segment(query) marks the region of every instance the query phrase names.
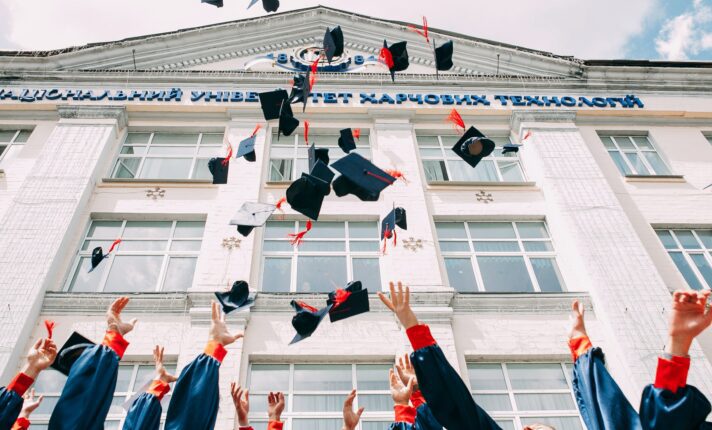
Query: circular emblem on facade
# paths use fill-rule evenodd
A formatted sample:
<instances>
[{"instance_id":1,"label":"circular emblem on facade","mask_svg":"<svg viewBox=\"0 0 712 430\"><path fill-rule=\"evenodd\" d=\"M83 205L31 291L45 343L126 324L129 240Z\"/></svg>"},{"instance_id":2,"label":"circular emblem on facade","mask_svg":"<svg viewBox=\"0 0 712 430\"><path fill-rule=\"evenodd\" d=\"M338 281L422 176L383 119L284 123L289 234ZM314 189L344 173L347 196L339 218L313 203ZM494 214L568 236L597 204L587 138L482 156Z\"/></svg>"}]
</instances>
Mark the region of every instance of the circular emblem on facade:
<instances>
[{"instance_id":1,"label":"circular emblem on facade","mask_svg":"<svg viewBox=\"0 0 712 430\"><path fill-rule=\"evenodd\" d=\"M323 52L323 48L319 46L310 46L306 47L297 48L291 58L293 67L305 71L310 68L314 61L321 56ZM318 66L318 71L332 72L339 71L345 71L352 63L352 59L346 51L340 56L333 58L330 64L325 57L322 57Z\"/></svg>"}]
</instances>

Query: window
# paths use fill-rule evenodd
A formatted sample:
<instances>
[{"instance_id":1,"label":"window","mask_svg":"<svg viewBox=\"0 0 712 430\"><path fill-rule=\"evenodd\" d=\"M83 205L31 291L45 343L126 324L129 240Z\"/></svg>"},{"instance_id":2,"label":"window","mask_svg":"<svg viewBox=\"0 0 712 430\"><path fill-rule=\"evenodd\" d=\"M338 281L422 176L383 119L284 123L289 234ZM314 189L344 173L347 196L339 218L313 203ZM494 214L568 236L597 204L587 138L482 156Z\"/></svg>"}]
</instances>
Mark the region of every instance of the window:
<instances>
[{"instance_id":1,"label":"window","mask_svg":"<svg viewBox=\"0 0 712 430\"><path fill-rule=\"evenodd\" d=\"M205 221L123 221L93 220L89 228L76 260L73 274L69 281L68 290L75 292L141 292L164 291L186 291L192 284L197 258L200 251ZM100 245L106 254L113 241L120 237L122 241L117 247L98 267L90 273L92 249Z\"/></svg>"},{"instance_id":2,"label":"window","mask_svg":"<svg viewBox=\"0 0 712 430\"><path fill-rule=\"evenodd\" d=\"M474 169L451 150L460 137L452 135L424 135L417 135L417 141L425 172L427 182L440 181L464 181L487 182L522 182L524 177L519 158L517 153L502 154L503 145L510 143L509 137L491 137L497 146L491 155L481 161Z\"/></svg>"},{"instance_id":3,"label":"window","mask_svg":"<svg viewBox=\"0 0 712 430\"><path fill-rule=\"evenodd\" d=\"M144 385L151 381L155 375L155 366L152 364L120 363L114 396L105 424L105 430L119 430L123 425L122 421L126 414L123 404L127 401L136 393L145 390ZM32 429L46 430L53 409L56 405L66 381L67 377L52 368L41 373L33 386L38 395L44 395L44 399L37 410L32 414ZM164 419L171 396L171 391L162 400ZM166 363L165 366L169 373L175 374L176 363Z\"/></svg>"},{"instance_id":4,"label":"window","mask_svg":"<svg viewBox=\"0 0 712 430\"><path fill-rule=\"evenodd\" d=\"M712 289L712 229L700 229L696 230L688 229L664 229L655 231L675 264L691 288L697 290Z\"/></svg>"},{"instance_id":5,"label":"window","mask_svg":"<svg viewBox=\"0 0 712 430\"><path fill-rule=\"evenodd\" d=\"M708 141L711 145L712 143L712 134L706 134L705 137Z\"/></svg>"},{"instance_id":6,"label":"window","mask_svg":"<svg viewBox=\"0 0 712 430\"><path fill-rule=\"evenodd\" d=\"M6 160L14 157L21 149L27 141L32 132L31 130L0 130L0 160Z\"/></svg>"},{"instance_id":7,"label":"window","mask_svg":"<svg viewBox=\"0 0 712 430\"><path fill-rule=\"evenodd\" d=\"M250 424L257 430L265 430L267 426L267 396L270 391L282 391L285 395L286 406L281 419L286 423L285 428L293 430L332 430L341 429L343 402L352 389L358 389L358 394L354 404L354 409L364 405L366 409L361 419L360 430L380 430L388 428L393 419L393 404L390 394L388 372L393 364L263 364L251 363L249 377L250 401Z\"/></svg>"},{"instance_id":8,"label":"window","mask_svg":"<svg viewBox=\"0 0 712 430\"><path fill-rule=\"evenodd\" d=\"M558 363L468 363L468 373L473 397L477 403L491 415L504 430L520 429L529 424L540 423L549 425L558 429L577 430L584 430L572 392L571 379L572 369L570 364Z\"/></svg>"},{"instance_id":9,"label":"window","mask_svg":"<svg viewBox=\"0 0 712 430\"><path fill-rule=\"evenodd\" d=\"M223 133L171 133L129 132L122 146L112 173L112 178L131 179L208 179L212 178L208 168L208 162L210 158L224 155Z\"/></svg>"},{"instance_id":10,"label":"window","mask_svg":"<svg viewBox=\"0 0 712 430\"><path fill-rule=\"evenodd\" d=\"M620 172L624 175L669 175L670 171L659 155L647 136L604 135L600 137L606 148Z\"/></svg>"},{"instance_id":11,"label":"window","mask_svg":"<svg viewBox=\"0 0 712 430\"><path fill-rule=\"evenodd\" d=\"M262 285L262 291L277 292L329 292L342 287L350 280L362 281L364 287L376 291L381 289L379 258L379 231L377 222L315 222L313 228L306 236L303 243L297 247L290 244L287 234L305 230L305 223L297 221L271 221L266 224L263 254L264 255Z\"/></svg>"},{"instance_id":12,"label":"window","mask_svg":"<svg viewBox=\"0 0 712 430\"><path fill-rule=\"evenodd\" d=\"M437 222L436 227L440 246L451 287L461 292L560 292L564 290L564 283L559 271L552 241L545 222Z\"/></svg>"},{"instance_id":13,"label":"window","mask_svg":"<svg viewBox=\"0 0 712 430\"><path fill-rule=\"evenodd\" d=\"M291 137L280 136L278 141L276 132L272 137L270 157L270 163L268 181L275 182L290 182L299 178L302 173L308 173L308 146L304 143L303 134L296 133ZM331 163L347 155L338 145L339 134L310 134L310 141L320 148L328 148ZM361 138L356 140L357 149L353 151L370 160L371 154L369 143L369 135L367 130L362 130Z\"/></svg>"}]
</instances>

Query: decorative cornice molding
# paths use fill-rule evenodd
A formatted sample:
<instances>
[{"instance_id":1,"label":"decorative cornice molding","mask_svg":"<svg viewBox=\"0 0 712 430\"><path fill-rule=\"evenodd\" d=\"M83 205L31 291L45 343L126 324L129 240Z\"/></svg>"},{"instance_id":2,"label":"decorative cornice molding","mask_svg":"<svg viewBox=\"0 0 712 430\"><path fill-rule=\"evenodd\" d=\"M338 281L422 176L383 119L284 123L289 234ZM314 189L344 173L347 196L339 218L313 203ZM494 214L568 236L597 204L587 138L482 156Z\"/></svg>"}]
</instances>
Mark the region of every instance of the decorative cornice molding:
<instances>
[{"instance_id":1,"label":"decorative cornice molding","mask_svg":"<svg viewBox=\"0 0 712 430\"><path fill-rule=\"evenodd\" d=\"M588 311L593 311L591 296L586 292L568 292L564 293L513 293L509 294L495 293L455 294L452 304L455 314L548 314L565 315L570 312L572 300L578 299L582 302Z\"/></svg>"},{"instance_id":2,"label":"decorative cornice molding","mask_svg":"<svg viewBox=\"0 0 712 430\"><path fill-rule=\"evenodd\" d=\"M511 128L515 133L519 134L521 131L522 124L527 123L530 128L532 123L541 123L556 124L556 126L567 124L568 125L573 125L576 119L576 110L546 110L542 111L528 110L517 110L512 112L512 114L510 122ZM545 126L545 128L552 128L549 126Z\"/></svg>"},{"instance_id":3,"label":"decorative cornice molding","mask_svg":"<svg viewBox=\"0 0 712 430\"><path fill-rule=\"evenodd\" d=\"M100 120L104 119L115 120L118 128L123 129L127 124L127 115L125 106L113 105L92 106L86 105L58 105L57 109L60 120Z\"/></svg>"}]
</instances>

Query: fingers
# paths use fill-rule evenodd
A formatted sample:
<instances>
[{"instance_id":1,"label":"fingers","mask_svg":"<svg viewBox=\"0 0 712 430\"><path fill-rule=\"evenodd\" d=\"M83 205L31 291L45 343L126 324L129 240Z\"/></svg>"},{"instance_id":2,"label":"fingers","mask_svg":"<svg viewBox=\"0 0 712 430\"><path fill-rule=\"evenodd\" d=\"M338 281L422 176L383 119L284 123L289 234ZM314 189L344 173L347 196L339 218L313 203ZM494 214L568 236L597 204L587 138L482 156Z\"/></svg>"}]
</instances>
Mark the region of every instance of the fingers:
<instances>
[{"instance_id":1,"label":"fingers","mask_svg":"<svg viewBox=\"0 0 712 430\"><path fill-rule=\"evenodd\" d=\"M360 420L360 418L365 409L365 407L360 407L357 412L356 414L358 419Z\"/></svg>"},{"instance_id":2,"label":"fingers","mask_svg":"<svg viewBox=\"0 0 712 430\"><path fill-rule=\"evenodd\" d=\"M352 390L350 394L347 397L344 403L344 409L348 409L351 410L356 396L356 390Z\"/></svg>"},{"instance_id":3,"label":"fingers","mask_svg":"<svg viewBox=\"0 0 712 430\"><path fill-rule=\"evenodd\" d=\"M407 391L412 392L414 384L414 382L413 378L410 378L407 382L407 383L406 387Z\"/></svg>"},{"instance_id":4,"label":"fingers","mask_svg":"<svg viewBox=\"0 0 712 430\"><path fill-rule=\"evenodd\" d=\"M38 406L40 404L41 404L44 398L44 395L40 395L36 402Z\"/></svg>"},{"instance_id":5,"label":"fingers","mask_svg":"<svg viewBox=\"0 0 712 430\"><path fill-rule=\"evenodd\" d=\"M284 395L282 392L277 392L278 402L284 404L285 400Z\"/></svg>"},{"instance_id":6,"label":"fingers","mask_svg":"<svg viewBox=\"0 0 712 430\"><path fill-rule=\"evenodd\" d=\"M406 364L407 368L407 369L412 370L413 368L412 364L409 357L409 354L404 354Z\"/></svg>"},{"instance_id":7,"label":"fingers","mask_svg":"<svg viewBox=\"0 0 712 430\"><path fill-rule=\"evenodd\" d=\"M390 369L389 370L389 379L391 388L397 388L399 384L398 385L398 381L392 368Z\"/></svg>"},{"instance_id":8,"label":"fingers","mask_svg":"<svg viewBox=\"0 0 712 430\"><path fill-rule=\"evenodd\" d=\"M409 307L410 295L410 291L408 286L406 286L405 293L405 306L408 307Z\"/></svg>"},{"instance_id":9,"label":"fingers","mask_svg":"<svg viewBox=\"0 0 712 430\"><path fill-rule=\"evenodd\" d=\"M236 399L237 389L238 391L239 387L235 382L231 382L230 385L230 392L233 399Z\"/></svg>"},{"instance_id":10,"label":"fingers","mask_svg":"<svg viewBox=\"0 0 712 430\"><path fill-rule=\"evenodd\" d=\"M115 300L112 304L110 310L117 315L120 314L129 301L129 297L120 297Z\"/></svg>"},{"instance_id":11,"label":"fingers","mask_svg":"<svg viewBox=\"0 0 712 430\"><path fill-rule=\"evenodd\" d=\"M130 325L133 327L135 327L138 321L138 319L137 318L133 318L130 322Z\"/></svg>"},{"instance_id":12,"label":"fingers","mask_svg":"<svg viewBox=\"0 0 712 430\"><path fill-rule=\"evenodd\" d=\"M35 343L33 346L33 349L40 350L43 343L43 338L39 338Z\"/></svg>"},{"instance_id":13,"label":"fingers","mask_svg":"<svg viewBox=\"0 0 712 430\"><path fill-rule=\"evenodd\" d=\"M273 392L270 392L268 395L268 405L273 406L276 402L275 396Z\"/></svg>"},{"instance_id":14,"label":"fingers","mask_svg":"<svg viewBox=\"0 0 712 430\"><path fill-rule=\"evenodd\" d=\"M395 308L393 304L390 299L389 300L383 292L377 292L378 296L384 305L390 310L394 312Z\"/></svg>"},{"instance_id":15,"label":"fingers","mask_svg":"<svg viewBox=\"0 0 712 430\"><path fill-rule=\"evenodd\" d=\"M234 340L232 341L236 341L244 337L244 333L239 333L235 335L234 336Z\"/></svg>"},{"instance_id":16,"label":"fingers","mask_svg":"<svg viewBox=\"0 0 712 430\"><path fill-rule=\"evenodd\" d=\"M245 390L244 394L245 398L245 402L249 403L249 390Z\"/></svg>"},{"instance_id":17,"label":"fingers","mask_svg":"<svg viewBox=\"0 0 712 430\"><path fill-rule=\"evenodd\" d=\"M219 312L217 303L214 301L212 301L211 304L211 318L213 322L219 321Z\"/></svg>"}]
</instances>

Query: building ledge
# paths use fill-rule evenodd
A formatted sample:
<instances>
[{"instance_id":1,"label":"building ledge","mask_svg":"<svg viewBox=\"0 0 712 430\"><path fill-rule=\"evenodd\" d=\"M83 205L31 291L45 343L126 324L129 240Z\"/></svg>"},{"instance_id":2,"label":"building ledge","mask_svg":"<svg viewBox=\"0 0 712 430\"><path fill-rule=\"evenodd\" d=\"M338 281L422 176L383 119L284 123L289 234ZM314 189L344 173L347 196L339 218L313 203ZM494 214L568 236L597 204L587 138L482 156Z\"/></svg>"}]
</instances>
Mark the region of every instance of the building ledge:
<instances>
[{"instance_id":1,"label":"building ledge","mask_svg":"<svg viewBox=\"0 0 712 430\"><path fill-rule=\"evenodd\" d=\"M443 190L456 189L460 190L464 189L487 190L525 190L529 191L534 190L538 191L539 189L534 182L490 182L484 181L480 182L476 181L431 181L427 183L429 189L436 190Z\"/></svg>"},{"instance_id":2,"label":"building ledge","mask_svg":"<svg viewBox=\"0 0 712 430\"><path fill-rule=\"evenodd\" d=\"M686 183L684 176L680 175L626 175L625 178L626 182L654 182L677 183Z\"/></svg>"},{"instance_id":3,"label":"building ledge","mask_svg":"<svg viewBox=\"0 0 712 430\"><path fill-rule=\"evenodd\" d=\"M590 295L586 292L566 292L562 293L459 293L455 295L452 304L455 314L467 313L478 314L557 314L568 315L573 300L578 299L583 303L588 311L593 311Z\"/></svg>"},{"instance_id":4,"label":"building ledge","mask_svg":"<svg viewBox=\"0 0 712 430\"><path fill-rule=\"evenodd\" d=\"M291 183L290 181L266 181L265 184L265 188L270 188L277 189L288 188Z\"/></svg>"},{"instance_id":5,"label":"building ledge","mask_svg":"<svg viewBox=\"0 0 712 430\"><path fill-rule=\"evenodd\" d=\"M3 178L5 178L6 175L4 169L0 169L0 179Z\"/></svg>"},{"instance_id":6,"label":"building ledge","mask_svg":"<svg viewBox=\"0 0 712 430\"><path fill-rule=\"evenodd\" d=\"M158 179L154 180L150 179L139 179L117 178L102 178L100 186L102 185L111 187L120 186L139 187L163 185L175 186L200 187L207 187L205 186L213 187L212 180L198 179Z\"/></svg>"}]
</instances>

